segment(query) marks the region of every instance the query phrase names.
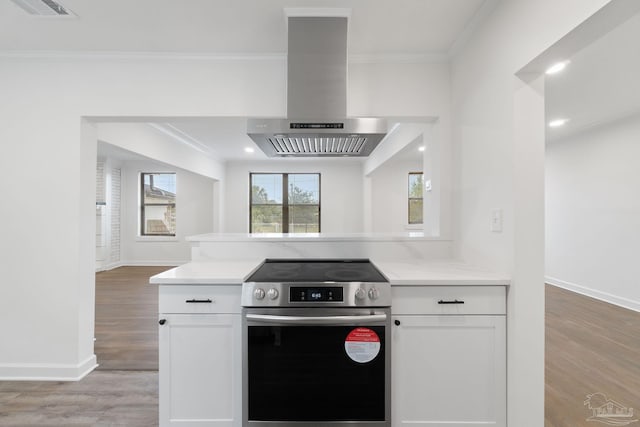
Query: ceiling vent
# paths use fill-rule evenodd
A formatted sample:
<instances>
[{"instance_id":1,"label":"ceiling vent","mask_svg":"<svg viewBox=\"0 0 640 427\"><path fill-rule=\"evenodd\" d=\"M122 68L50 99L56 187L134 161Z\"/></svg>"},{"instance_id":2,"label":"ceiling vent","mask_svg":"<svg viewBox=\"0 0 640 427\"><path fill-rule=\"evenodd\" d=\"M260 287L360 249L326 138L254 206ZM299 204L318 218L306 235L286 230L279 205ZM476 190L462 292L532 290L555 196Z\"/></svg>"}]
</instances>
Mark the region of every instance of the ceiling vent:
<instances>
[{"instance_id":1,"label":"ceiling vent","mask_svg":"<svg viewBox=\"0 0 640 427\"><path fill-rule=\"evenodd\" d=\"M75 16L74 13L57 2L52 0L10 0L31 15L40 16Z\"/></svg>"}]
</instances>

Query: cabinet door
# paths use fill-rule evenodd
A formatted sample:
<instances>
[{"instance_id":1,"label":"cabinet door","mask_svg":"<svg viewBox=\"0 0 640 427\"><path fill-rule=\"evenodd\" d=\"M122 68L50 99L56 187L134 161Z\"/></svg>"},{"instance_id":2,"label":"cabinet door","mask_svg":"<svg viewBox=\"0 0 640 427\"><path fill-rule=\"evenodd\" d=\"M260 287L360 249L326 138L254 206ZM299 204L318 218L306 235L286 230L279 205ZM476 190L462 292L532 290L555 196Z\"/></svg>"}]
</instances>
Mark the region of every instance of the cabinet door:
<instances>
[{"instance_id":1,"label":"cabinet door","mask_svg":"<svg viewBox=\"0 0 640 427\"><path fill-rule=\"evenodd\" d=\"M191 426L240 427L241 420L241 314L178 314L165 316L161 314L160 318L166 321L160 326L159 341L159 386L160 426Z\"/></svg>"},{"instance_id":2,"label":"cabinet door","mask_svg":"<svg viewBox=\"0 0 640 427\"><path fill-rule=\"evenodd\" d=\"M506 426L506 349L504 316L394 316L392 351L392 418L394 427L435 427Z\"/></svg>"}]
</instances>

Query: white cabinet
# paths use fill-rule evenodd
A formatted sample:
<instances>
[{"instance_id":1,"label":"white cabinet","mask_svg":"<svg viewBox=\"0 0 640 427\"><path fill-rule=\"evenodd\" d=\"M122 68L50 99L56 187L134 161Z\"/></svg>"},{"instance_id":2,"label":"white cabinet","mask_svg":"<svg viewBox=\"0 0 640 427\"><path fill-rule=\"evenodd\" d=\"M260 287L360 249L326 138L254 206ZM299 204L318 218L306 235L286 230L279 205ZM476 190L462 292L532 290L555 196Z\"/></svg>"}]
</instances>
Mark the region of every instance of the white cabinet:
<instances>
[{"instance_id":1,"label":"white cabinet","mask_svg":"<svg viewBox=\"0 0 640 427\"><path fill-rule=\"evenodd\" d=\"M241 423L241 338L240 287L224 286L160 286L159 347L160 426L190 426L239 427Z\"/></svg>"},{"instance_id":2,"label":"white cabinet","mask_svg":"<svg viewBox=\"0 0 640 427\"><path fill-rule=\"evenodd\" d=\"M401 287L392 289L394 296L392 311L392 418L394 427L435 427L506 426L506 368L505 287L452 287Z\"/></svg>"}]
</instances>

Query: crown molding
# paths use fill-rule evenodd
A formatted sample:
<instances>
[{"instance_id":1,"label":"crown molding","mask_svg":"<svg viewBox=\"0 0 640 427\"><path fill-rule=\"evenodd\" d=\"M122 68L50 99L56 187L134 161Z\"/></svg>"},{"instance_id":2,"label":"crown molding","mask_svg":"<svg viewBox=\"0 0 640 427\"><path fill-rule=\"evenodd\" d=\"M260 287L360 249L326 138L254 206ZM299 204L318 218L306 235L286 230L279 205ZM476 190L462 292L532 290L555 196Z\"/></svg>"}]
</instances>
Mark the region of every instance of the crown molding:
<instances>
[{"instance_id":1,"label":"crown molding","mask_svg":"<svg viewBox=\"0 0 640 427\"><path fill-rule=\"evenodd\" d=\"M0 51L0 58L35 59L99 59L130 60L191 60L214 61L271 61L275 60L282 61L286 60L286 54L282 53L245 53L241 54L225 53L200 53L196 52L192 53L174 52L135 52L113 51L35 51Z\"/></svg>"},{"instance_id":2,"label":"crown molding","mask_svg":"<svg viewBox=\"0 0 640 427\"><path fill-rule=\"evenodd\" d=\"M445 52L436 52L432 53L425 53L381 54L352 54L348 56L348 62L355 64L391 63L404 64L412 63L416 64L429 63L445 63L449 61L449 55Z\"/></svg>"},{"instance_id":3,"label":"crown molding","mask_svg":"<svg viewBox=\"0 0 640 427\"><path fill-rule=\"evenodd\" d=\"M484 2L469 21L462 31L453 43L447 53L449 58L452 59L460 53L469 42L477 30L494 10L501 0L485 0Z\"/></svg>"},{"instance_id":4,"label":"crown molding","mask_svg":"<svg viewBox=\"0 0 640 427\"><path fill-rule=\"evenodd\" d=\"M168 61L172 60L189 61L217 61L222 62L245 61L279 61L286 62L287 57L286 53L227 54L209 53L152 52L123 52L79 51L0 51L0 58L17 59L53 59L108 60L151 60ZM348 63L358 64L377 63L443 63L449 61L449 55L444 52L436 52L432 53L421 53L379 54L375 53L369 54L349 54Z\"/></svg>"}]
</instances>

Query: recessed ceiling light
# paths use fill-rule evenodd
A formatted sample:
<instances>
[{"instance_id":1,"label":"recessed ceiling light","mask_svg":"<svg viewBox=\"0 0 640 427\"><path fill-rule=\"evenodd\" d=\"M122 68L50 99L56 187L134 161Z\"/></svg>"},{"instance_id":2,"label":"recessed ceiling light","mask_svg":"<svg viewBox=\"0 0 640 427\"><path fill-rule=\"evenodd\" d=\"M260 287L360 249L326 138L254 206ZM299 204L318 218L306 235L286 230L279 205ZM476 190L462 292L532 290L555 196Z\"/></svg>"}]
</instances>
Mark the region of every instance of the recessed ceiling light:
<instances>
[{"instance_id":1,"label":"recessed ceiling light","mask_svg":"<svg viewBox=\"0 0 640 427\"><path fill-rule=\"evenodd\" d=\"M548 68L545 72L546 74L551 75L556 74L564 70L569 63L571 61L563 61L554 64Z\"/></svg>"},{"instance_id":2,"label":"recessed ceiling light","mask_svg":"<svg viewBox=\"0 0 640 427\"><path fill-rule=\"evenodd\" d=\"M244 150L247 153L254 153L255 149L251 147L245 147Z\"/></svg>"},{"instance_id":3,"label":"recessed ceiling light","mask_svg":"<svg viewBox=\"0 0 640 427\"><path fill-rule=\"evenodd\" d=\"M421 152L425 151L425 146L420 146L419 148L418 146L418 151L422 151Z\"/></svg>"},{"instance_id":4,"label":"recessed ceiling light","mask_svg":"<svg viewBox=\"0 0 640 427\"><path fill-rule=\"evenodd\" d=\"M554 128L559 127L565 125L568 121L568 119L557 119L550 121L548 124L549 127Z\"/></svg>"}]
</instances>

